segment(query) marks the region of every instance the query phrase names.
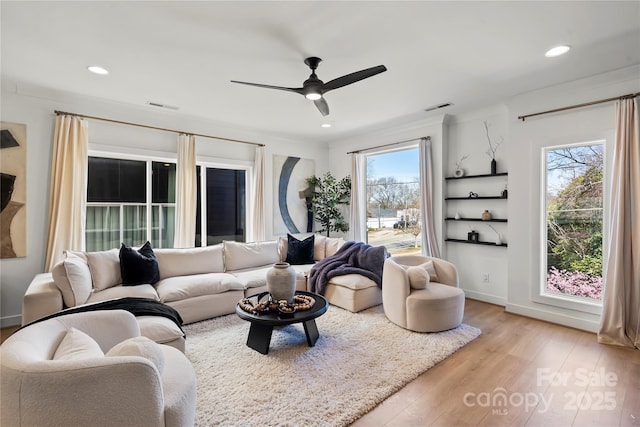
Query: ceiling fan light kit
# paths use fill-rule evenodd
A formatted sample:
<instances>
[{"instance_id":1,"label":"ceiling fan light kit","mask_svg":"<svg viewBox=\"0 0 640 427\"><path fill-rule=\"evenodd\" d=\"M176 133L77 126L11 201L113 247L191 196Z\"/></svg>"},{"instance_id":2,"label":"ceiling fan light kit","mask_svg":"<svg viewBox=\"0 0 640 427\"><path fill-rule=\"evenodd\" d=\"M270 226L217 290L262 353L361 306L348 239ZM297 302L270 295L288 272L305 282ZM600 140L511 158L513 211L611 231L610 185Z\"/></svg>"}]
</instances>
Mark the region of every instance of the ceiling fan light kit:
<instances>
[{"instance_id":1,"label":"ceiling fan light kit","mask_svg":"<svg viewBox=\"0 0 640 427\"><path fill-rule=\"evenodd\" d=\"M387 70L385 66L381 65L362 70L342 76L325 83L317 77L315 71L322 60L317 57L307 57L304 62L310 68L312 72L308 79L305 80L301 88L294 88L268 85L239 81L231 80L231 82L258 87L289 91L304 95L307 99L312 100L317 108L323 116L329 115L329 107L323 95L328 92L376 75Z\"/></svg>"}]
</instances>

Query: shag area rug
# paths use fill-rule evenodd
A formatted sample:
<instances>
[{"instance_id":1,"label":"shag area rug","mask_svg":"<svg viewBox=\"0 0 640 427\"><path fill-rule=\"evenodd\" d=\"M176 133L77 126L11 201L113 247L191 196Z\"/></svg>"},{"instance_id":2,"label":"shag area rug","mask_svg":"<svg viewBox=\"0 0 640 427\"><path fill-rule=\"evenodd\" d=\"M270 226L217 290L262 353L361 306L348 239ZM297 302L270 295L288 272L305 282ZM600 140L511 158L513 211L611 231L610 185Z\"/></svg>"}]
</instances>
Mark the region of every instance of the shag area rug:
<instances>
[{"instance_id":1,"label":"shag area rug","mask_svg":"<svg viewBox=\"0 0 640 427\"><path fill-rule=\"evenodd\" d=\"M263 355L246 346L250 323L233 314L184 326L186 334L186 354L194 366L197 374L196 426L345 426L356 420L406 384L480 335L481 330L464 324L455 329L439 333L425 334L407 331L387 320L380 305L356 314L331 305L327 312L316 320L320 336L314 347L308 347L302 323L274 329L268 355Z\"/></svg>"}]
</instances>

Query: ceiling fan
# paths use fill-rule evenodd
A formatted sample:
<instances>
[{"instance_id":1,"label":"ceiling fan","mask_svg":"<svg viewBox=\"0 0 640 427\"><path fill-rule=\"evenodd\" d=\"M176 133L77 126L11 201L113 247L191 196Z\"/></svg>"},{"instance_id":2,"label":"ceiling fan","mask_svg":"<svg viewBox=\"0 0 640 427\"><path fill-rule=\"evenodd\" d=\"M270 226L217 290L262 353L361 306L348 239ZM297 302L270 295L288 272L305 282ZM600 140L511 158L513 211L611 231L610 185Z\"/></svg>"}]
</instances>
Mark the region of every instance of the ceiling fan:
<instances>
[{"instance_id":1,"label":"ceiling fan","mask_svg":"<svg viewBox=\"0 0 640 427\"><path fill-rule=\"evenodd\" d=\"M253 83L231 80L231 82L253 86L294 92L305 96L308 100L313 100L315 105L324 117L329 115L329 107L323 95L328 92L373 76L388 70L384 65L380 65L348 74L324 83L317 77L315 71L322 60L317 57L307 57L304 62L310 68L312 72L301 88L292 88Z\"/></svg>"}]
</instances>

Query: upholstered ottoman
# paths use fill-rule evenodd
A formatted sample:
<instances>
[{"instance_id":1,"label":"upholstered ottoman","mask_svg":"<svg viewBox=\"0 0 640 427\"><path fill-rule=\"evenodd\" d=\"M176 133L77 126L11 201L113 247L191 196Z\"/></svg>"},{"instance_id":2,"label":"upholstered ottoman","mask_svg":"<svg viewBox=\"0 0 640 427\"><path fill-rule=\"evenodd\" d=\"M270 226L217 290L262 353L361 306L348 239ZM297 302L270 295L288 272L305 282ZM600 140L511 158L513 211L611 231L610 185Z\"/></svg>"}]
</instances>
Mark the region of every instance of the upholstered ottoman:
<instances>
[{"instance_id":1,"label":"upholstered ottoman","mask_svg":"<svg viewBox=\"0 0 640 427\"><path fill-rule=\"evenodd\" d=\"M380 287L372 280L358 274L348 274L334 277L326 284L324 297L332 304L353 312L358 312L382 303L382 293Z\"/></svg>"}]
</instances>

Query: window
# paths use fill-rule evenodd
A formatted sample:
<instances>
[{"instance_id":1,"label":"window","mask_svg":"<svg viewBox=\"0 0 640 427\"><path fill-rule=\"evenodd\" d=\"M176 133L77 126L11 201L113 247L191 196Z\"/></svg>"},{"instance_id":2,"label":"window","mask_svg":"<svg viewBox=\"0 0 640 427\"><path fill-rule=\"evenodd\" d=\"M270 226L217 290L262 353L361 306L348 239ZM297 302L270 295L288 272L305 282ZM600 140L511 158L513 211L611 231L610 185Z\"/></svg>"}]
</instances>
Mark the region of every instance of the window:
<instances>
[{"instance_id":1,"label":"window","mask_svg":"<svg viewBox=\"0 0 640 427\"><path fill-rule=\"evenodd\" d=\"M402 150L368 155L366 169L367 193L367 242L373 246L382 245L386 246L391 255L406 254L421 254L421 249L419 163L419 151L417 147Z\"/></svg>"},{"instance_id":2,"label":"window","mask_svg":"<svg viewBox=\"0 0 640 427\"><path fill-rule=\"evenodd\" d=\"M120 243L138 246L149 240L154 248L173 247L175 216L175 186L176 164L149 160L137 160L97 157L89 157L88 166L88 176L85 243L87 251L98 251L119 247Z\"/></svg>"},{"instance_id":3,"label":"window","mask_svg":"<svg viewBox=\"0 0 640 427\"><path fill-rule=\"evenodd\" d=\"M543 148L544 169L543 174L545 192L543 205L544 211L544 227L542 248L544 248L542 281L540 294L547 297L562 298L580 302L598 303L602 300L603 286L602 269L603 213L604 142L595 142L558 147Z\"/></svg>"},{"instance_id":4,"label":"window","mask_svg":"<svg viewBox=\"0 0 640 427\"><path fill-rule=\"evenodd\" d=\"M246 208L247 202L246 179L246 170L238 169L227 169L201 166L197 166L198 186L196 229L196 246L217 244L225 240L230 240L242 242L246 241Z\"/></svg>"}]
</instances>

